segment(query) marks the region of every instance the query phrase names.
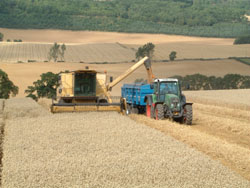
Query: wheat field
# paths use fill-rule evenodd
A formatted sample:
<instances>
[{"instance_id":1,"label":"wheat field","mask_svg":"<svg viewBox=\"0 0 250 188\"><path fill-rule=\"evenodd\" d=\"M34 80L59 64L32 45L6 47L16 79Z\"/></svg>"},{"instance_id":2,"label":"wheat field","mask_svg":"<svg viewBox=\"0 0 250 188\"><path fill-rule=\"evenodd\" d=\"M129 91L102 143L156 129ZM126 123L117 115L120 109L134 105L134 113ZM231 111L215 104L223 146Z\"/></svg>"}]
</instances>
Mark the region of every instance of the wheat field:
<instances>
[{"instance_id":1,"label":"wheat field","mask_svg":"<svg viewBox=\"0 0 250 188\"><path fill-rule=\"evenodd\" d=\"M186 91L184 92L188 99L193 101L196 102L205 104L209 104L218 105L226 107L237 108L235 109L241 108L244 110L249 110L250 108L250 89L234 89L230 90L222 90L202 91Z\"/></svg>"},{"instance_id":2,"label":"wheat field","mask_svg":"<svg viewBox=\"0 0 250 188\"><path fill-rule=\"evenodd\" d=\"M67 62L89 62L93 63L98 62L96 63L111 62L131 62L135 58L134 52L131 50L122 46L118 43L108 44L92 44L66 45L65 60ZM26 43L0 43L0 62L12 62L12 63L33 61L40 62L49 61L48 55L49 51L53 44ZM57 59L60 60L62 59Z\"/></svg>"},{"instance_id":3,"label":"wheat field","mask_svg":"<svg viewBox=\"0 0 250 188\"><path fill-rule=\"evenodd\" d=\"M39 78L41 74L50 71L57 73L61 71L83 69L87 66L92 69L102 72L106 70L109 76L117 77L126 70L133 65L132 61L139 46L148 42L156 44L154 60L159 61L152 64L154 75L162 78L177 75L183 76L198 73L210 76L223 76L227 74L233 74L250 75L249 66L230 59L207 61L190 60L186 61L158 62L167 59L171 51L177 51L177 59L218 58L225 58L233 56L250 56L250 45L241 45L233 46L234 39L221 39L165 35L151 34L132 34L103 32L44 30L13 30L0 28L0 32L4 33L6 38L15 39L24 39L22 43L0 42L0 67L19 88L18 98L14 98L7 100L0 100L0 114L2 167L0 173L1 182L0 186L5 188L20 187L84 187L88 188L97 187L222 187L250 187L250 128L249 124L250 114L250 90L192 91L185 91L188 102L193 102L193 109L194 117L192 126L185 126L168 120L158 121L139 115L124 116L115 112L100 112L52 114L48 111L51 100L42 99L37 103L30 99L25 98L24 90ZM66 63L46 63L48 50L54 42L66 43L67 49L65 56ZM122 83L132 83L138 78L146 78L145 68L141 67L130 76L117 85L112 91L112 96L120 96ZM37 63L21 63L29 60L41 61ZM105 64L110 61L116 64Z\"/></svg>"},{"instance_id":4,"label":"wheat field","mask_svg":"<svg viewBox=\"0 0 250 188\"><path fill-rule=\"evenodd\" d=\"M165 60L169 60L169 55L172 51L176 51L177 53L177 58L175 59L211 59L235 57L249 57L250 55L250 45L233 45L213 43L209 44L204 43L200 42L194 42L190 41L192 42L181 42L165 43L157 44L155 49L154 56L154 60L159 61ZM140 45L133 45L129 44L131 45L124 45L136 52L138 47L142 46Z\"/></svg>"},{"instance_id":5,"label":"wheat field","mask_svg":"<svg viewBox=\"0 0 250 188\"><path fill-rule=\"evenodd\" d=\"M56 114L54 115L46 113L43 108L30 99L11 99L6 101L5 109L7 114L6 119L5 133L3 149L4 155L3 160L2 187L222 187L250 187L250 182L242 178L218 162L211 159L207 156L183 143L180 142L165 134L136 122L127 117L114 112L92 113ZM30 115L32 111L41 112L40 114ZM20 108L24 109L22 115L18 112ZM14 114L10 115L11 110Z\"/></svg>"},{"instance_id":6,"label":"wheat field","mask_svg":"<svg viewBox=\"0 0 250 188\"><path fill-rule=\"evenodd\" d=\"M89 67L89 69L93 69L102 72L107 71L108 76L111 76L115 79L131 67L134 63L107 64L98 64L76 63L0 63L0 68L7 73L9 77L19 88L19 92L18 97L22 97L26 96L24 92L27 88L29 86L33 84L33 82L40 78L41 73L51 72L58 73L61 71L69 70L71 71L85 69L85 65ZM227 74L233 74L250 75L250 71L249 66L231 59L229 60L201 61L187 61L163 62L156 62L152 63L152 67L154 75L159 78L170 77L176 75L180 75L182 76L199 73L204 75L211 76L218 76L222 77ZM144 66L142 66L132 74L125 79L112 89L112 96L121 96L121 88L124 83L133 83L136 79L140 78L147 79L147 75Z\"/></svg>"},{"instance_id":7,"label":"wheat field","mask_svg":"<svg viewBox=\"0 0 250 188\"><path fill-rule=\"evenodd\" d=\"M144 44L148 42L152 42L156 44L164 43L179 42L197 42L205 44L226 44L230 45L233 44L234 39L228 38L229 39L221 38L216 38L196 37L176 35L158 34L133 33L110 32L88 31L77 31L63 30L41 29L12 29L0 28L0 32L4 34L5 40L9 39L13 40L14 39L21 39L26 42L51 43L57 42L61 43L84 44L109 43L114 43L118 42L124 44Z\"/></svg>"},{"instance_id":8,"label":"wheat field","mask_svg":"<svg viewBox=\"0 0 250 188\"><path fill-rule=\"evenodd\" d=\"M156 44L156 47L154 57L154 61L162 61L169 60L169 55L171 51L177 51L177 59L203 59L237 57L250 57L250 45L222 45L212 44L206 45L198 43L186 42L181 42L179 43L168 43ZM141 45L126 45L118 43L100 43L98 44L66 44L65 61L68 62L101 63L109 62L110 63L115 63L130 62L135 60L135 55L137 48ZM38 43L15 43L12 42L8 43L0 43L0 62L8 62L12 63L33 61L40 62L49 61L48 56L49 50L52 46L52 44Z\"/></svg>"},{"instance_id":9,"label":"wheat field","mask_svg":"<svg viewBox=\"0 0 250 188\"><path fill-rule=\"evenodd\" d=\"M5 41L0 43L0 62L26 62L29 60L34 60L38 62L47 61L49 49L54 42L65 43L67 47L65 55L65 62L72 62L130 62L135 59L135 53L138 47L149 42L151 42L156 45L154 58L156 61L169 60L169 55L171 51L177 51L177 59L206 59L217 58L240 57L250 57L250 45L233 45L234 39L195 37L174 35L158 34L125 33L109 32L83 31L48 30L32 30L10 29L0 28L0 32L4 34ZM23 43L10 42L6 42L7 39L22 39Z\"/></svg>"}]
</instances>

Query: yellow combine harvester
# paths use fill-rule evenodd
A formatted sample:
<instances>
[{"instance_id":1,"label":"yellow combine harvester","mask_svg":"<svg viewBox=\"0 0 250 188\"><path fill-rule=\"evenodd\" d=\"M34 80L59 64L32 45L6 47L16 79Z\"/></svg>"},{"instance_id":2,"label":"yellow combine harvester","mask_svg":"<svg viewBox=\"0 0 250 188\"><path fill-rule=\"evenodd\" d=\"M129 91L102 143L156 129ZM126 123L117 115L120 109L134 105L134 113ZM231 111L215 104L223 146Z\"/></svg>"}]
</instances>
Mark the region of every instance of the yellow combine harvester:
<instances>
[{"instance_id":1,"label":"yellow combine harvester","mask_svg":"<svg viewBox=\"0 0 250 188\"><path fill-rule=\"evenodd\" d=\"M94 111L121 111L121 106L124 105L122 101L115 103L112 100L110 93L113 87L128 76L142 65L144 64L149 74L152 73L151 64L148 58L149 57L145 57L131 67L125 72L120 76L113 81L107 84L107 74L87 69L83 70L79 70L66 73L61 73L59 77L60 85L57 90L57 100L52 102L51 110L53 113L62 112L71 112Z\"/></svg>"}]
</instances>

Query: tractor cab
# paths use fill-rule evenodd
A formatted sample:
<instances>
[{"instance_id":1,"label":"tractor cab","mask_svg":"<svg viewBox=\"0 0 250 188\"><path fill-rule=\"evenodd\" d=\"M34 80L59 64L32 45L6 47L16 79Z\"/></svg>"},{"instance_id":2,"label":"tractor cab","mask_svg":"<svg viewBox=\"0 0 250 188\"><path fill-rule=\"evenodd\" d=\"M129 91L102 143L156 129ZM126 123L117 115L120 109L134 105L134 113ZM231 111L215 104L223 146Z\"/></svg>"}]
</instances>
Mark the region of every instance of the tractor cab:
<instances>
[{"instance_id":1,"label":"tractor cab","mask_svg":"<svg viewBox=\"0 0 250 188\"><path fill-rule=\"evenodd\" d=\"M157 102L161 102L165 103L168 98L179 98L181 95L181 91L178 79L167 78L169 79L156 79L153 84L155 100L159 101Z\"/></svg>"}]
</instances>

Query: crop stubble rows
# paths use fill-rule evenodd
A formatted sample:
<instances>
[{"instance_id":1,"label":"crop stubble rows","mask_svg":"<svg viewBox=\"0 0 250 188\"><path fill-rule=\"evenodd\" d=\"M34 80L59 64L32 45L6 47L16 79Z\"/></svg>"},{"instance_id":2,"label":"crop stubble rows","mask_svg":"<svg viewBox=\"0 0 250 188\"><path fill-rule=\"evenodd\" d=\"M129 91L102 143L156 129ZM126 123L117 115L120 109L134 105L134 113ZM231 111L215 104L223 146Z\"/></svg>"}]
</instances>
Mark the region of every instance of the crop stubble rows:
<instances>
[{"instance_id":1,"label":"crop stubble rows","mask_svg":"<svg viewBox=\"0 0 250 188\"><path fill-rule=\"evenodd\" d=\"M206 59L217 58L240 57L246 57L250 56L249 49L250 49L250 45L246 45L206 44L194 42L179 42L174 43L168 43L156 44L154 60L160 61L165 60L169 60L169 55L171 51L177 51L177 59L197 59L201 58ZM130 62L135 59L135 53L140 45L125 44L115 43L100 43L98 44L66 44L65 61L70 62L97 62L101 63L108 62ZM17 62L19 61L26 62L29 60L35 60L38 62L48 61L48 53L50 48L53 44L39 43L8 43L4 42L0 44L0 61L5 62Z\"/></svg>"},{"instance_id":2,"label":"crop stubble rows","mask_svg":"<svg viewBox=\"0 0 250 188\"><path fill-rule=\"evenodd\" d=\"M110 62L131 62L135 57L135 53L131 49L122 47L119 43L115 43L111 44L107 43L105 44L97 44L67 45L66 43L65 61L70 62L95 62L99 63ZM52 46L52 44L26 43L4 43L0 45L0 62L26 62L29 60L34 60L38 62L48 61L48 56L49 50Z\"/></svg>"},{"instance_id":3,"label":"crop stubble rows","mask_svg":"<svg viewBox=\"0 0 250 188\"><path fill-rule=\"evenodd\" d=\"M139 122L143 123L177 139L188 144L212 157L212 158L220 161L225 165L237 172L249 180L250 180L250 136L250 128L249 124L250 114L250 100L249 96L250 90L232 90L210 91L191 91L185 92L188 101L193 102L194 115L193 126L188 127L169 121L163 121L157 122L153 120L149 120L143 116L132 116L132 118Z\"/></svg>"},{"instance_id":4,"label":"crop stubble rows","mask_svg":"<svg viewBox=\"0 0 250 188\"><path fill-rule=\"evenodd\" d=\"M217 162L212 160L203 154L172 138L150 128L142 125L126 117L114 112L108 113L89 113L57 114L53 115L34 102L28 99L12 99L6 101L5 114L7 119L5 130L2 187L84 187L127 187L222 187L249 187L250 183L240 177ZM23 109L21 113L19 109Z\"/></svg>"}]
</instances>

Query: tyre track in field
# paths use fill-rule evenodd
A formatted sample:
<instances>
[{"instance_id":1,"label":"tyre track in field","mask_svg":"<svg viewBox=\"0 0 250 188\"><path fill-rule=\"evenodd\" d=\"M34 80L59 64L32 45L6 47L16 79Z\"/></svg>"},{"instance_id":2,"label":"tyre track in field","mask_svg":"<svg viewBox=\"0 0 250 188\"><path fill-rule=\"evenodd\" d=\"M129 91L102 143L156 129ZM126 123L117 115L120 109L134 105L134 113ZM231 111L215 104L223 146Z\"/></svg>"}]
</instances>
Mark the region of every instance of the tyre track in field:
<instances>
[{"instance_id":1,"label":"tyre track in field","mask_svg":"<svg viewBox=\"0 0 250 188\"><path fill-rule=\"evenodd\" d=\"M168 120L163 120L159 121L150 119L143 115L131 115L130 117L136 121L145 124L145 125L158 130L167 135L169 135L180 141L185 143L194 148L206 154L212 158L219 161L245 178L250 180L250 126L248 125L247 118L250 119L250 115L248 111L233 109L222 107L195 103L193 107L194 114L193 125L189 126L182 125Z\"/></svg>"},{"instance_id":2,"label":"tyre track in field","mask_svg":"<svg viewBox=\"0 0 250 188\"><path fill-rule=\"evenodd\" d=\"M209 105L195 104L194 107L194 124L193 128L206 133L220 138L221 139L225 140L230 143L239 145L248 149L250 149L250 129L249 122L250 116L248 111L241 110L235 109L228 109L224 107L224 112L222 108Z\"/></svg>"}]
</instances>

